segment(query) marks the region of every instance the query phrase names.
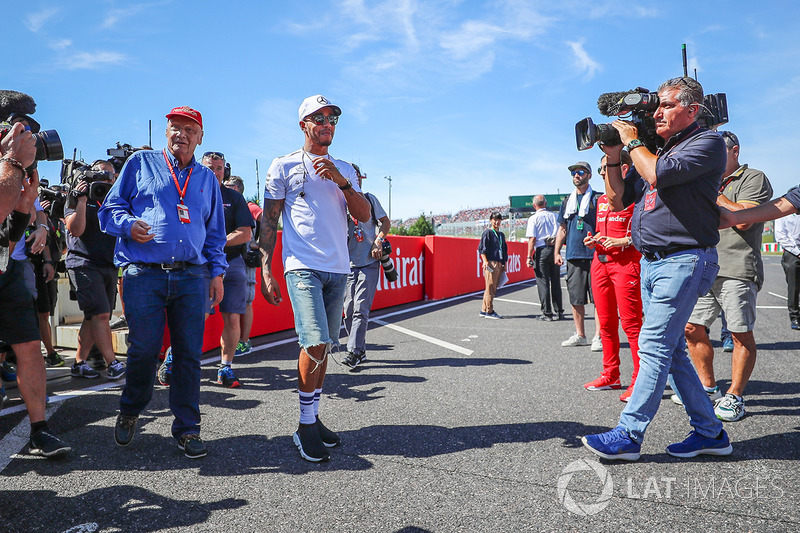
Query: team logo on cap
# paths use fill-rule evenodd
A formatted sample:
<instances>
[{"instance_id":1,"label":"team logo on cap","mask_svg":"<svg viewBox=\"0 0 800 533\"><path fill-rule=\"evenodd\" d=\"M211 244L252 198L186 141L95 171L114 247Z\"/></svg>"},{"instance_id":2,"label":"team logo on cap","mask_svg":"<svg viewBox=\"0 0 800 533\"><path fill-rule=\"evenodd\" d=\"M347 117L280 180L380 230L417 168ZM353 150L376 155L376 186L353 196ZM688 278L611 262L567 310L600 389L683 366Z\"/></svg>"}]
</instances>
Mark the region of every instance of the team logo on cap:
<instances>
[{"instance_id":1,"label":"team logo on cap","mask_svg":"<svg viewBox=\"0 0 800 533\"><path fill-rule=\"evenodd\" d=\"M194 117L198 117L198 112L191 108L187 106L183 106L173 110L173 112L182 112L190 115Z\"/></svg>"},{"instance_id":2,"label":"team logo on cap","mask_svg":"<svg viewBox=\"0 0 800 533\"><path fill-rule=\"evenodd\" d=\"M329 104L329 101L322 96L319 96L317 99L318 103L323 104Z\"/></svg>"}]
</instances>

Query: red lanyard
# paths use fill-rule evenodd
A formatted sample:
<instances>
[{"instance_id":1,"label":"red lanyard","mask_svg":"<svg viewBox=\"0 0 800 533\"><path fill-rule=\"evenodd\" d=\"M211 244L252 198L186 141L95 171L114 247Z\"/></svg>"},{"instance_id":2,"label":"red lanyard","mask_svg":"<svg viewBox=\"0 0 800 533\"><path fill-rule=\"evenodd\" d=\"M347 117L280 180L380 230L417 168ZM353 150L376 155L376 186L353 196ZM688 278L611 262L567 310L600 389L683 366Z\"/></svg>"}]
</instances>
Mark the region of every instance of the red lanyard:
<instances>
[{"instance_id":1,"label":"red lanyard","mask_svg":"<svg viewBox=\"0 0 800 533\"><path fill-rule=\"evenodd\" d=\"M166 150L163 150L163 155L168 166L180 198L180 202L182 205L184 204L183 199L185 195L191 175L193 168L190 169L185 182L183 189L180 188L178 180L173 168L166 154Z\"/></svg>"}]
</instances>

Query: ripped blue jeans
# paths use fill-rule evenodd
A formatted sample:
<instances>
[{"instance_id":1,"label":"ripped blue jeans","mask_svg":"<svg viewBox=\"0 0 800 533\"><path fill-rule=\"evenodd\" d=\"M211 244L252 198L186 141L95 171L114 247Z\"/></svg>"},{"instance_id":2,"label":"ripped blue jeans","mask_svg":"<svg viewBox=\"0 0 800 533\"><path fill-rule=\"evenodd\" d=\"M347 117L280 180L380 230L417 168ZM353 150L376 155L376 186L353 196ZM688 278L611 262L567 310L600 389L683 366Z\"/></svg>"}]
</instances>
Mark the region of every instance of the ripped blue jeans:
<instances>
[{"instance_id":1,"label":"ripped blue jeans","mask_svg":"<svg viewBox=\"0 0 800 533\"><path fill-rule=\"evenodd\" d=\"M339 335L341 326L347 274L339 274L307 269L289 271L285 273L287 288L294 314L295 330L298 336L300 347L305 348L326 344L337 348L339 344Z\"/></svg>"}]
</instances>

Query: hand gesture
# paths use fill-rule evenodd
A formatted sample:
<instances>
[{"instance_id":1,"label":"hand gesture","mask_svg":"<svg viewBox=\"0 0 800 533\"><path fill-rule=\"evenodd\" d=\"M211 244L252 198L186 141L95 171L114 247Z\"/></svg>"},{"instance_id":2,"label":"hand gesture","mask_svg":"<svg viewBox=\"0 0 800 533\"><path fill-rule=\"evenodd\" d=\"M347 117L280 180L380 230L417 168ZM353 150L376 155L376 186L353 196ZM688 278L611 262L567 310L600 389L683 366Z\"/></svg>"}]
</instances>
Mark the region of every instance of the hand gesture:
<instances>
[{"instance_id":1,"label":"hand gesture","mask_svg":"<svg viewBox=\"0 0 800 533\"><path fill-rule=\"evenodd\" d=\"M151 228L151 226L142 220L136 220L131 227L131 237L135 242L140 243L145 243L153 239L154 235L148 233Z\"/></svg>"}]
</instances>

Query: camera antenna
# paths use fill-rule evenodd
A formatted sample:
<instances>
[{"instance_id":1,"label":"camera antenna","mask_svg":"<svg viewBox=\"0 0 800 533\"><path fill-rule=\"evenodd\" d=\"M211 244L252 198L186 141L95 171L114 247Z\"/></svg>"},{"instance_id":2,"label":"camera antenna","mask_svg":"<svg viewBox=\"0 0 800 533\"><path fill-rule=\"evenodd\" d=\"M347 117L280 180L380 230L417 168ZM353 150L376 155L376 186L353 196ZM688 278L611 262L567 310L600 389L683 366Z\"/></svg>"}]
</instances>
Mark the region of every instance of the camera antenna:
<instances>
[{"instance_id":1,"label":"camera antenna","mask_svg":"<svg viewBox=\"0 0 800 533\"><path fill-rule=\"evenodd\" d=\"M687 52L687 48L685 42L682 46L682 51L683 69L684 77L688 76Z\"/></svg>"},{"instance_id":2,"label":"camera antenna","mask_svg":"<svg viewBox=\"0 0 800 533\"><path fill-rule=\"evenodd\" d=\"M152 120L151 118L148 122L148 146L152 147Z\"/></svg>"},{"instance_id":3,"label":"camera antenna","mask_svg":"<svg viewBox=\"0 0 800 533\"><path fill-rule=\"evenodd\" d=\"M260 187L259 174L258 161L256 158L255 162L256 178L256 195L260 194Z\"/></svg>"}]
</instances>

